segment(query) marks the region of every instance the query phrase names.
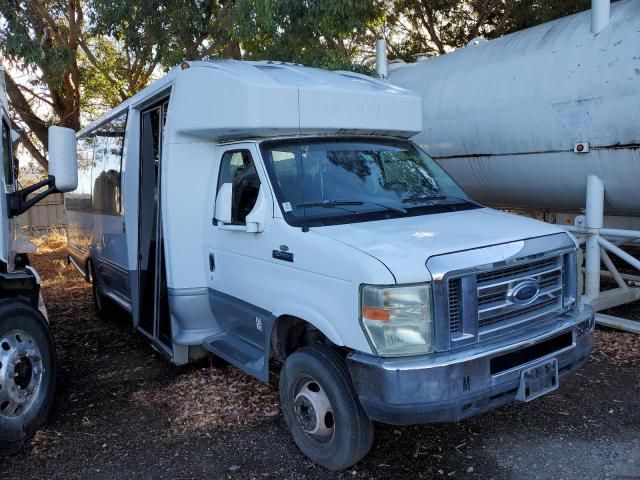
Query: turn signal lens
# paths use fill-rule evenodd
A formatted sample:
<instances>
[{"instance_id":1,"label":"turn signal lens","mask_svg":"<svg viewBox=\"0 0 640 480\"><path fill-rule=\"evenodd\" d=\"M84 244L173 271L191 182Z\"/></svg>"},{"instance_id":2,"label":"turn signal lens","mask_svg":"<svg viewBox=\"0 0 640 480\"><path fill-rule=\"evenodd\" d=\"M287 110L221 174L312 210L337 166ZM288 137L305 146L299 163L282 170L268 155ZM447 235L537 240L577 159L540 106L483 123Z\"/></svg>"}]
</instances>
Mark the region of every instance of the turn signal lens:
<instances>
[{"instance_id":1,"label":"turn signal lens","mask_svg":"<svg viewBox=\"0 0 640 480\"><path fill-rule=\"evenodd\" d=\"M390 318L390 314L389 310L381 308L367 307L363 307L363 316L369 320L387 322L389 322Z\"/></svg>"}]
</instances>

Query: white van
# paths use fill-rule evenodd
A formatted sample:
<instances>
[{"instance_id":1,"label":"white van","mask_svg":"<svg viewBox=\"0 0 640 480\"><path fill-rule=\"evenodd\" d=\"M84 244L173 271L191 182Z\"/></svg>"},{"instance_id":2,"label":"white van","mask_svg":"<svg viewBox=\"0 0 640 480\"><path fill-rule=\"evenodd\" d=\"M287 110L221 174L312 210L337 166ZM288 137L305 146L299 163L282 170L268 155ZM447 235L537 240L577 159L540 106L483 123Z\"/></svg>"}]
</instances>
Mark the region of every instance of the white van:
<instances>
[{"instance_id":1,"label":"white van","mask_svg":"<svg viewBox=\"0 0 640 480\"><path fill-rule=\"evenodd\" d=\"M401 424L457 420L515 400L528 401L557 388L561 377L581 366L592 350L593 312L579 303L576 243L568 234L550 225L486 208L469 199L442 169L408 139L423 129L420 98L413 93L369 77L345 72L328 72L284 63L222 61L185 63L78 133L79 188L67 197L70 260L92 284L97 310L105 317L114 303L131 313L134 327L173 362L182 364L211 352L263 381L279 370L282 411L296 442L305 455L329 469L342 469L360 460L371 449L374 421Z\"/></svg>"}]
</instances>

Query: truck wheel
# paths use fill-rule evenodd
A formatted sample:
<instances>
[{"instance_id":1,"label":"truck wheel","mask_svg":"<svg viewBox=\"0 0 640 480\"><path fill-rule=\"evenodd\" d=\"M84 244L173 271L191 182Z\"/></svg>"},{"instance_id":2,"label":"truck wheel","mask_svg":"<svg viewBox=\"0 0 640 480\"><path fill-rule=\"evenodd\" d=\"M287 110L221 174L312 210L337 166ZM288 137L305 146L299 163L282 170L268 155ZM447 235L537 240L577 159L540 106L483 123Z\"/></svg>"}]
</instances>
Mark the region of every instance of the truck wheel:
<instances>
[{"instance_id":1,"label":"truck wheel","mask_svg":"<svg viewBox=\"0 0 640 480\"><path fill-rule=\"evenodd\" d=\"M280 398L284 417L296 443L302 453L315 462L331 470L340 470L351 466L363 458L371 448L373 441L373 425L371 420L367 417L358 400L344 361L336 351L324 345L314 345L300 349L287 358L281 372L280 381Z\"/></svg>"},{"instance_id":2,"label":"truck wheel","mask_svg":"<svg viewBox=\"0 0 640 480\"><path fill-rule=\"evenodd\" d=\"M18 450L44 423L50 410L54 394L55 384L55 350L47 324L41 313L26 303L19 301L0 302L0 455L11 454Z\"/></svg>"}]
</instances>

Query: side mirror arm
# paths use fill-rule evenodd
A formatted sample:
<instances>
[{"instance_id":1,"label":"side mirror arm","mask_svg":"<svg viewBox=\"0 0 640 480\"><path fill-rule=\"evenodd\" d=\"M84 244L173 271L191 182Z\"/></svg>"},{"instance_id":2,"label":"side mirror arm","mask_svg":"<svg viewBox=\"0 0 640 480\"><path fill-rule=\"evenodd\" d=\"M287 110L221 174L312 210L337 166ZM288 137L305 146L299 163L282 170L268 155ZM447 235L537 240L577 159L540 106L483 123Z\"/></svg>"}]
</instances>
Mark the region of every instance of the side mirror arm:
<instances>
[{"instance_id":1,"label":"side mirror arm","mask_svg":"<svg viewBox=\"0 0 640 480\"><path fill-rule=\"evenodd\" d=\"M55 177L50 176L45 180L43 180L30 186L12 193L7 194L9 210L9 218L13 218L23 213L48 196L55 193L59 193L55 186ZM29 195L43 187L47 187L45 190L29 199Z\"/></svg>"}]
</instances>

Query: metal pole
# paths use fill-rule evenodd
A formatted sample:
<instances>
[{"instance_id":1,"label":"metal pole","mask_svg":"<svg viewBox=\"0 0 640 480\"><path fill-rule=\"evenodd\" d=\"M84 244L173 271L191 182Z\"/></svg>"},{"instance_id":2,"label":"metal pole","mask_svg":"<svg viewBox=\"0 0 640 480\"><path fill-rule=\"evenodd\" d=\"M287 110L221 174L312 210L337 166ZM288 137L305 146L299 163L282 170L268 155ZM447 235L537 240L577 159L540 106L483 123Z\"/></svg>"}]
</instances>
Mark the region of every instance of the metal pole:
<instances>
[{"instance_id":1,"label":"metal pole","mask_svg":"<svg viewBox=\"0 0 640 480\"><path fill-rule=\"evenodd\" d=\"M629 288L617 269L613 263L611 259L604 248L601 248L601 258L603 263L612 276L612 277L616 282L620 288L627 289ZM602 277L602 271L601 274Z\"/></svg>"},{"instance_id":2,"label":"metal pole","mask_svg":"<svg viewBox=\"0 0 640 480\"><path fill-rule=\"evenodd\" d=\"M600 296L600 267L601 261L600 254L599 231L603 226L604 210L604 186L600 178L596 175L590 174L587 180L586 219L586 228L588 235L586 240L585 279L585 292L584 303L591 303Z\"/></svg>"},{"instance_id":3,"label":"metal pole","mask_svg":"<svg viewBox=\"0 0 640 480\"><path fill-rule=\"evenodd\" d=\"M640 261L618 247L604 238L598 237L598 243L603 247L616 255L620 258L628 263L636 269L640 270Z\"/></svg>"},{"instance_id":4,"label":"metal pole","mask_svg":"<svg viewBox=\"0 0 640 480\"><path fill-rule=\"evenodd\" d=\"M382 79L387 79L388 75L388 68L387 55L386 42L383 38L376 41L376 68L378 77Z\"/></svg>"},{"instance_id":5,"label":"metal pole","mask_svg":"<svg viewBox=\"0 0 640 480\"><path fill-rule=\"evenodd\" d=\"M592 0L592 33L596 35L602 32L607 26L609 22L610 16L610 0Z\"/></svg>"}]
</instances>

